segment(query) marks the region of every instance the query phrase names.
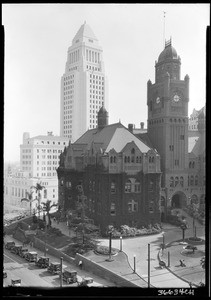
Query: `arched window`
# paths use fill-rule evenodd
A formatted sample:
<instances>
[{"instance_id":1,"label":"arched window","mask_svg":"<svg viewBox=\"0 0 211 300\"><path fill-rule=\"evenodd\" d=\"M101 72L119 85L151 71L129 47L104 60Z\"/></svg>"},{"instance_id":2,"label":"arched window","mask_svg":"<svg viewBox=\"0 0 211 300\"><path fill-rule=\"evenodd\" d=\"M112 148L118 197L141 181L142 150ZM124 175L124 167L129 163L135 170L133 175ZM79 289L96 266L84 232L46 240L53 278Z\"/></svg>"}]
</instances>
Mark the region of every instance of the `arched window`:
<instances>
[{"instance_id":1,"label":"arched window","mask_svg":"<svg viewBox=\"0 0 211 300\"><path fill-rule=\"evenodd\" d=\"M170 187L174 187L174 178L172 176L170 179Z\"/></svg>"},{"instance_id":2,"label":"arched window","mask_svg":"<svg viewBox=\"0 0 211 300\"><path fill-rule=\"evenodd\" d=\"M136 163L140 162L139 161L139 157L137 155L136 159Z\"/></svg>"},{"instance_id":3,"label":"arched window","mask_svg":"<svg viewBox=\"0 0 211 300\"><path fill-rule=\"evenodd\" d=\"M149 156L149 163L151 163L151 156Z\"/></svg>"},{"instance_id":4,"label":"arched window","mask_svg":"<svg viewBox=\"0 0 211 300\"><path fill-rule=\"evenodd\" d=\"M188 175L188 186L190 186L190 177Z\"/></svg>"},{"instance_id":5,"label":"arched window","mask_svg":"<svg viewBox=\"0 0 211 300\"><path fill-rule=\"evenodd\" d=\"M125 191L126 193L130 193L131 191L131 181L128 179L125 184Z\"/></svg>"},{"instance_id":6,"label":"arched window","mask_svg":"<svg viewBox=\"0 0 211 300\"><path fill-rule=\"evenodd\" d=\"M113 157L111 155L110 159L110 163L113 163Z\"/></svg>"},{"instance_id":7,"label":"arched window","mask_svg":"<svg viewBox=\"0 0 211 300\"><path fill-rule=\"evenodd\" d=\"M195 179L195 186L199 185L198 184L198 176L196 174Z\"/></svg>"},{"instance_id":8,"label":"arched window","mask_svg":"<svg viewBox=\"0 0 211 300\"><path fill-rule=\"evenodd\" d=\"M142 157L140 155L139 157L139 161L141 164L142 161Z\"/></svg>"},{"instance_id":9,"label":"arched window","mask_svg":"<svg viewBox=\"0 0 211 300\"><path fill-rule=\"evenodd\" d=\"M116 162L116 156L114 156L113 161L115 164Z\"/></svg>"},{"instance_id":10,"label":"arched window","mask_svg":"<svg viewBox=\"0 0 211 300\"><path fill-rule=\"evenodd\" d=\"M177 177L175 177L175 188L177 186L179 182L179 178Z\"/></svg>"},{"instance_id":11,"label":"arched window","mask_svg":"<svg viewBox=\"0 0 211 300\"><path fill-rule=\"evenodd\" d=\"M140 182L136 180L134 185L135 189L135 192L138 193L141 191L141 187Z\"/></svg>"},{"instance_id":12,"label":"arched window","mask_svg":"<svg viewBox=\"0 0 211 300\"><path fill-rule=\"evenodd\" d=\"M180 180L180 184L183 188L184 184L184 179L181 175Z\"/></svg>"},{"instance_id":13,"label":"arched window","mask_svg":"<svg viewBox=\"0 0 211 300\"><path fill-rule=\"evenodd\" d=\"M195 176L191 175L190 180L190 186L193 186L194 184L194 177Z\"/></svg>"},{"instance_id":14,"label":"arched window","mask_svg":"<svg viewBox=\"0 0 211 300\"><path fill-rule=\"evenodd\" d=\"M191 168L192 164L193 163L189 162L189 168Z\"/></svg>"}]
</instances>

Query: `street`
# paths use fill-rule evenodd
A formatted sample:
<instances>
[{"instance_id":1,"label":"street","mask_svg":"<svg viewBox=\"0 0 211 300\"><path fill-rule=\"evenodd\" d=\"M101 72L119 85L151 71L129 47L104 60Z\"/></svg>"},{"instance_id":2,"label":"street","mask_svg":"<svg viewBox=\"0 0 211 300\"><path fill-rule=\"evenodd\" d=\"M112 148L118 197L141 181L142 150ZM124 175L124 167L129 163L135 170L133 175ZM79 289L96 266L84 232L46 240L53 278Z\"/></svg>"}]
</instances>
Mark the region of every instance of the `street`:
<instances>
[{"instance_id":1,"label":"street","mask_svg":"<svg viewBox=\"0 0 211 300\"><path fill-rule=\"evenodd\" d=\"M12 253L8 250L4 248L4 269L7 273L7 278L4 279L3 285L7 286L11 284L11 279L21 279L21 286L33 287L60 287L60 279L59 275L53 275L48 272L47 273L47 269L42 269L37 267L34 262L29 263L23 258L17 255ZM69 266L72 270L76 270L78 275L78 281L81 281L83 277L92 277L94 280L94 285L115 286L111 282L89 272L84 271L64 260L63 263L63 269ZM51 256L53 255L48 255L50 262L61 262L58 258ZM44 254L40 250L30 247L29 251L36 251L39 257ZM18 241L10 236L5 236L5 242L7 241L14 240L18 245ZM68 285L64 280L62 283L63 286L76 287L78 283Z\"/></svg>"}]
</instances>

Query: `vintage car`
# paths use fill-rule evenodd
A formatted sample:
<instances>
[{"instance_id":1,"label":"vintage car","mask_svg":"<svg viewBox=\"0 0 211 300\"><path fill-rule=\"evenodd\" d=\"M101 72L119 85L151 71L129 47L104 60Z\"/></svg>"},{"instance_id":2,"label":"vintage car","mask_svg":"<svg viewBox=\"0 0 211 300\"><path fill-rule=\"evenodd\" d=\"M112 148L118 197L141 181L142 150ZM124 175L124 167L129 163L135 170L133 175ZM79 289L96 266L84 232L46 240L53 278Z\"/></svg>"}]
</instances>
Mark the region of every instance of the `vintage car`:
<instances>
[{"instance_id":1,"label":"vintage car","mask_svg":"<svg viewBox=\"0 0 211 300\"><path fill-rule=\"evenodd\" d=\"M15 242L14 241L10 241L6 243L5 248L9 250L13 247L15 246Z\"/></svg>"},{"instance_id":2,"label":"vintage car","mask_svg":"<svg viewBox=\"0 0 211 300\"><path fill-rule=\"evenodd\" d=\"M20 249L19 250L18 256L19 255L21 257L25 258L26 253L28 252L28 248L22 248Z\"/></svg>"},{"instance_id":3,"label":"vintage car","mask_svg":"<svg viewBox=\"0 0 211 300\"><path fill-rule=\"evenodd\" d=\"M77 271L69 269L70 268L66 268L62 274L62 276L63 280L69 284L72 283L76 283L77 281Z\"/></svg>"},{"instance_id":4,"label":"vintage car","mask_svg":"<svg viewBox=\"0 0 211 300\"><path fill-rule=\"evenodd\" d=\"M21 279L11 279L11 286L21 286Z\"/></svg>"},{"instance_id":5,"label":"vintage car","mask_svg":"<svg viewBox=\"0 0 211 300\"><path fill-rule=\"evenodd\" d=\"M35 261L36 266L43 268L45 268L49 267L49 257L41 256L41 258L40 256L36 262Z\"/></svg>"},{"instance_id":6,"label":"vintage car","mask_svg":"<svg viewBox=\"0 0 211 300\"><path fill-rule=\"evenodd\" d=\"M93 283L93 278L89 277L85 277L81 279L83 280L82 281L78 283L78 286L84 287L88 287L92 285Z\"/></svg>"},{"instance_id":7,"label":"vintage car","mask_svg":"<svg viewBox=\"0 0 211 300\"><path fill-rule=\"evenodd\" d=\"M22 246L20 245L13 245L15 246L11 248L11 252L16 254L20 253L19 252L22 248Z\"/></svg>"},{"instance_id":8,"label":"vintage car","mask_svg":"<svg viewBox=\"0 0 211 300\"><path fill-rule=\"evenodd\" d=\"M62 265L58 262L52 262L49 266L47 270L51 273L54 274L60 274L61 266Z\"/></svg>"},{"instance_id":9,"label":"vintage car","mask_svg":"<svg viewBox=\"0 0 211 300\"><path fill-rule=\"evenodd\" d=\"M37 259L37 252L31 251L32 252L27 252L24 257L27 261L31 262L35 262Z\"/></svg>"}]
</instances>

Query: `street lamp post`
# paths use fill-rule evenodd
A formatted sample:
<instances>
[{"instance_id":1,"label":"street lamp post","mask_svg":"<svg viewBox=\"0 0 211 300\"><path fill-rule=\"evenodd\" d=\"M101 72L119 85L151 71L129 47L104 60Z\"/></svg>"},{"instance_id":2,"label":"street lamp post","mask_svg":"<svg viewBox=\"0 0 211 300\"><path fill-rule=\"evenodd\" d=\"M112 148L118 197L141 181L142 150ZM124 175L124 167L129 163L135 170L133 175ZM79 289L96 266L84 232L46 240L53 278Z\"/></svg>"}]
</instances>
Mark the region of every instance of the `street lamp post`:
<instances>
[{"instance_id":1,"label":"street lamp post","mask_svg":"<svg viewBox=\"0 0 211 300\"><path fill-rule=\"evenodd\" d=\"M148 288L150 288L150 244L148 244Z\"/></svg>"},{"instance_id":2,"label":"street lamp post","mask_svg":"<svg viewBox=\"0 0 211 300\"><path fill-rule=\"evenodd\" d=\"M120 252L122 252L122 236L120 236Z\"/></svg>"},{"instance_id":3,"label":"street lamp post","mask_svg":"<svg viewBox=\"0 0 211 300\"><path fill-rule=\"evenodd\" d=\"M63 279L62 276L63 278L62 274L63 262L63 257L61 257L60 271L60 287L62 287L62 283Z\"/></svg>"},{"instance_id":4,"label":"street lamp post","mask_svg":"<svg viewBox=\"0 0 211 300\"><path fill-rule=\"evenodd\" d=\"M136 255L134 253L134 269L133 273L136 273Z\"/></svg>"}]
</instances>

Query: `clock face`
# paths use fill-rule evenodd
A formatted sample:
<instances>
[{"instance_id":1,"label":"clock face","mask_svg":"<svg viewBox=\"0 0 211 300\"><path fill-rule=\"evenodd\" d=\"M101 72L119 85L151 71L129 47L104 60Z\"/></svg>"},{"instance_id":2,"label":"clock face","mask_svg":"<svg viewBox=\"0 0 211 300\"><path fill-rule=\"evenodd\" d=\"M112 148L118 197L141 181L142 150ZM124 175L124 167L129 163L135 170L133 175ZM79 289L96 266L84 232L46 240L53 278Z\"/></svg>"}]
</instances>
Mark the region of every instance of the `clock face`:
<instances>
[{"instance_id":1,"label":"clock face","mask_svg":"<svg viewBox=\"0 0 211 300\"><path fill-rule=\"evenodd\" d=\"M158 96L156 99L156 103L159 104L160 102L160 98Z\"/></svg>"},{"instance_id":2,"label":"clock face","mask_svg":"<svg viewBox=\"0 0 211 300\"><path fill-rule=\"evenodd\" d=\"M180 96L177 94L176 93L173 97L173 101L177 103L178 102L180 101Z\"/></svg>"}]
</instances>

